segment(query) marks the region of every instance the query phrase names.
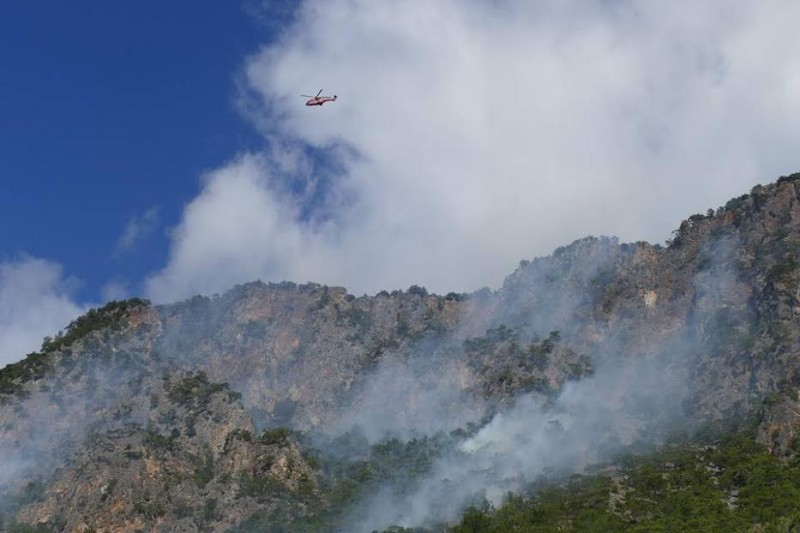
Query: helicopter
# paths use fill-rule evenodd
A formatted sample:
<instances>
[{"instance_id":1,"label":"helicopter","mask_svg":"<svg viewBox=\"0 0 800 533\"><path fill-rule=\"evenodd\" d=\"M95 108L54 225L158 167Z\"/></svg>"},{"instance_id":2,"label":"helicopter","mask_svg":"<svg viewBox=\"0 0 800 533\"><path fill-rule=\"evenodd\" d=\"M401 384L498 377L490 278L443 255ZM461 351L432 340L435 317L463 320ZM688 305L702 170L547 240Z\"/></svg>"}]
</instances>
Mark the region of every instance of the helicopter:
<instances>
[{"instance_id":1,"label":"helicopter","mask_svg":"<svg viewBox=\"0 0 800 533\"><path fill-rule=\"evenodd\" d=\"M305 105L308 106L322 106L324 103L336 101L337 97L336 95L332 96L321 96L322 90L320 90L316 96L304 95L300 95L306 98L310 98Z\"/></svg>"}]
</instances>

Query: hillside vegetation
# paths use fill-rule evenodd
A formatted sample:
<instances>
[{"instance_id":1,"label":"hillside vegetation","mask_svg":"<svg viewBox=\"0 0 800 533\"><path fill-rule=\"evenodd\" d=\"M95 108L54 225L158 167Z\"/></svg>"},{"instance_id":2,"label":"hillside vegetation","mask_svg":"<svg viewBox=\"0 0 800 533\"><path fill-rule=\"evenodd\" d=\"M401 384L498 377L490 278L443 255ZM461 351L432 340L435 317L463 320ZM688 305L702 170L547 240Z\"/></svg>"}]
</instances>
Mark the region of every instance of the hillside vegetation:
<instances>
[{"instance_id":1,"label":"hillside vegetation","mask_svg":"<svg viewBox=\"0 0 800 533\"><path fill-rule=\"evenodd\" d=\"M357 296L338 286L251 282L224 293L157 307L142 299L114 302L86 314L43 342L42 349L0 371L0 531L228 532L513 531L797 531L800 491L800 174L793 174L683 221L664 245L591 236L555 250L552 255L523 261L499 289L438 296L415 284L407 290Z\"/></svg>"}]
</instances>

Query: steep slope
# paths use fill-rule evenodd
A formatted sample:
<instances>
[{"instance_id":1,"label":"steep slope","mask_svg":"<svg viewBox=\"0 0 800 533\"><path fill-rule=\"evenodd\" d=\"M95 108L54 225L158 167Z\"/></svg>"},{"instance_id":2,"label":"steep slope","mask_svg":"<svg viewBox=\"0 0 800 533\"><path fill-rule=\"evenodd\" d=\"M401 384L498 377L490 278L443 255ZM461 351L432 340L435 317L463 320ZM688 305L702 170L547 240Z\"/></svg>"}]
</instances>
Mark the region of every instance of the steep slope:
<instances>
[{"instance_id":1,"label":"steep slope","mask_svg":"<svg viewBox=\"0 0 800 533\"><path fill-rule=\"evenodd\" d=\"M800 416L796 396L800 381L800 175L792 175L683 222L667 245L619 244L615 239L588 237L555 251L551 256L522 262L499 290L436 296L415 285L407 291L356 297L339 288L313 285L249 283L224 294L155 307L142 300L115 302L80 319L25 360L0 371L0 512L22 523L72 531L96 530L223 531L257 512L285 513L287 500L299 515L330 505L331 495L319 490L319 462L301 451L311 446L286 432L274 439L277 426L336 437L357 426L370 444L393 435L402 439L465 428L470 436L496 413L513 409L520 394L540 405L555 405L566 384L594 376L605 388L595 402L614 416L592 438L608 448L665 435L676 423L691 424L747 412L771 398L758 435L774 453L791 456ZM584 460L598 456L583 449Z\"/></svg>"},{"instance_id":2,"label":"steep slope","mask_svg":"<svg viewBox=\"0 0 800 533\"><path fill-rule=\"evenodd\" d=\"M173 531L205 529L216 530L231 527L261 507L259 497L263 493L316 492L316 478L295 444L282 434L266 433L260 438L253 437L251 419L237 402L238 396L223 386L209 383L203 373L180 378L176 376L164 381L162 389L150 391L150 406L145 423L128 422L120 429L90 432L81 449L59 470L37 503L23 506L17 515L22 522L51 524L55 529L77 531L88 528L112 531Z\"/></svg>"}]
</instances>

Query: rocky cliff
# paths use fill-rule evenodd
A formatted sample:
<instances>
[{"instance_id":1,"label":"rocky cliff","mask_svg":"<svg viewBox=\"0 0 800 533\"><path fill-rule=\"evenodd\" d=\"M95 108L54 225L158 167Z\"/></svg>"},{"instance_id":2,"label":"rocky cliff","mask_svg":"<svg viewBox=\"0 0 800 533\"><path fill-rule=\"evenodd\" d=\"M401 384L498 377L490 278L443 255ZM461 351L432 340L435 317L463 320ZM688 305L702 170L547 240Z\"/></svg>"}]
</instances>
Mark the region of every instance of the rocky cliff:
<instances>
[{"instance_id":1,"label":"rocky cliff","mask_svg":"<svg viewBox=\"0 0 800 533\"><path fill-rule=\"evenodd\" d=\"M612 238L588 237L557 250L550 256L523 262L498 290L438 296L416 285L404 291L357 297L340 288L315 285L248 283L226 293L158 307L139 299L112 303L77 320L24 360L0 370L0 508L7 528L39 527L42 531L225 531L257 516L310 516L337 503L325 486L332 474L319 461L319 438L339 438L356 427L369 446L389 437L405 442L441 431L470 435L523 396L542 406L555 405L567 384L611 374L614 393L597 400L625 419L604 429L603 437L629 444L675 426L746 414L769 398L759 437L778 455L791 456L800 414L797 398L800 374L800 175L791 175L682 222L667 245L621 244Z\"/></svg>"}]
</instances>

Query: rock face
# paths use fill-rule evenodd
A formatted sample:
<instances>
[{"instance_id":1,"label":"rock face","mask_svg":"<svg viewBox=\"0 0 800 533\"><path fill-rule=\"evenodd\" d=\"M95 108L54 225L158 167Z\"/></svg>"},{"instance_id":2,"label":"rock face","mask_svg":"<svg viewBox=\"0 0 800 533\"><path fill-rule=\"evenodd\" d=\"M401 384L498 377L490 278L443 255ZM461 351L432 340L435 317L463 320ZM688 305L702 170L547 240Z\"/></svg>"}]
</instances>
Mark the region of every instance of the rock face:
<instances>
[{"instance_id":1,"label":"rock face","mask_svg":"<svg viewBox=\"0 0 800 533\"><path fill-rule=\"evenodd\" d=\"M0 372L0 499L4 520L68 531L223 531L290 495L300 515L320 488L313 460L303 454L295 431L335 433L354 423L395 431L459 429L511 404L521 392L548 402L568 383L610 366L637 378L629 362L652 361L682 389L664 400L676 402L685 420L701 421L747 411L763 404L768 411L761 436L777 453L790 453L798 424L800 367L800 175L792 175L728 202L724 207L685 219L666 247L646 243L620 244L614 239L589 237L555 251L551 256L522 262L499 290L437 296L416 285L407 291L355 297L342 288L315 285L249 283L218 297L197 296L181 303L155 307L142 300L113 303L74 322L59 337L44 340L43 350Z\"/></svg>"},{"instance_id":2,"label":"rock face","mask_svg":"<svg viewBox=\"0 0 800 533\"><path fill-rule=\"evenodd\" d=\"M59 524L66 531L81 531L89 528L108 531L181 531L224 530L234 525L258 508L256 487L266 484L275 491L316 490L315 474L305 463L296 447L285 438L256 440L249 416L237 401L238 396L223 386L209 383L203 373L182 378L172 378L151 393L146 425L129 422L123 428L90 433L79 451L55 475L40 501L23 506L16 517L23 522Z\"/></svg>"}]
</instances>

